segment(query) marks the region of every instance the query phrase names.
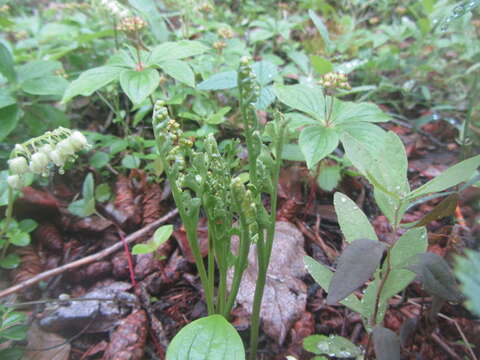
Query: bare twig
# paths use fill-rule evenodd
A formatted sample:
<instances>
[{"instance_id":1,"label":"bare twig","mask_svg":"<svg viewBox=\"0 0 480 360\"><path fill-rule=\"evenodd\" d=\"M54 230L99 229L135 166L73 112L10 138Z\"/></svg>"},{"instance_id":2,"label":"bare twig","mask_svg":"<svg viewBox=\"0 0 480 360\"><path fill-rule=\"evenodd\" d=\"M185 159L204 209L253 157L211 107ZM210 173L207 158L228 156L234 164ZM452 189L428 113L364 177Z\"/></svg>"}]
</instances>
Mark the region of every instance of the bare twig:
<instances>
[{"instance_id":1,"label":"bare twig","mask_svg":"<svg viewBox=\"0 0 480 360\"><path fill-rule=\"evenodd\" d=\"M431 334L431 338L442 348L449 354L451 358L457 360L461 360L461 357L436 334L432 333L434 334Z\"/></svg>"},{"instance_id":2,"label":"bare twig","mask_svg":"<svg viewBox=\"0 0 480 360\"><path fill-rule=\"evenodd\" d=\"M119 242L99 252L51 270L46 271L16 285L6 289L0 292L0 298L4 297L22 290L51 277L104 258L112 254L123 247L123 242ZM178 214L178 210L174 209L161 218L137 231L131 234L125 238L126 243L130 243L140 238L158 227Z\"/></svg>"}]
</instances>

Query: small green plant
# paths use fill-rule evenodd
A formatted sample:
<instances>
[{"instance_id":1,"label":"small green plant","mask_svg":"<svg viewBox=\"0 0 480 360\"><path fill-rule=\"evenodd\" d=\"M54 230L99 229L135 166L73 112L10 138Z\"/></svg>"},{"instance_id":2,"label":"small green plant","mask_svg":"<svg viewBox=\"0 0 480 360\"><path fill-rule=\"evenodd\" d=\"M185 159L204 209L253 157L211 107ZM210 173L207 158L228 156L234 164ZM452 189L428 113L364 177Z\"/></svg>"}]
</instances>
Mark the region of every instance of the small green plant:
<instances>
[{"instance_id":1,"label":"small green plant","mask_svg":"<svg viewBox=\"0 0 480 360\"><path fill-rule=\"evenodd\" d=\"M187 238L192 251L204 290L209 315L220 314L227 319L233 307L247 263L247 259L251 244L256 243L259 273L254 298L251 333L250 359L255 359L259 327L260 308L274 236L278 177L280 168L285 125L278 114L276 120L268 125L268 132L272 142L269 148L262 139L260 125L254 111L254 105L258 97L258 86L254 77L250 59L243 58L238 73L239 105L244 127L244 134L248 150L248 173L235 176L233 172L238 162L236 142L229 142L221 153L213 134L207 135L202 148L184 134L177 122L171 119L163 102L158 102L155 107L153 122L154 132L159 152L172 193L187 234ZM201 208L206 215L208 223L208 257L206 268L198 244L197 229ZM232 266L234 270L231 288L227 290L227 272ZM239 240L237 254L232 253L232 236L238 236ZM268 194L270 198L270 210L266 209L262 201L262 194ZM215 266L218 270L219 283L215 298ZM169 359L178 358L177 351L169 350ZM181 332L177 336L181 338L187 335ZM238 218L238 226L234 225ZM226 336L224 341L230 341Z\"/></svg>"},{"instance_id":2,"label":"small green plant","mask_svg":"<svg viewBox=\"0 0 480 360\"><path fill-rule=\"evenodd\" d=\"M58 167L60 173L64 174L64 166L76 158L78 152L89 147L87 140L81 132L60 127L55 130L47 132L41 136L30 139L24 143L15 145L8 161L9 173L6 179L8 186L7 191L6 212L0 230L0 242L2 246L0 261L6 267L13 268L18 265L19 259L13 254L7 255L10 244L21 246L28 245L30 239L27 235L35 228L35 224L30 221L24 221L17 224L13 218L13 204L19 190L29 182L34 175L47 176L53 167Z\"/></svg>"},{"instance_id":3,"label":"small green plant","mask_svg":"<svg viewBox=\"0 0 480 360\"><path fill-rule=\"evenodd\" d=\"M28 328L26 324L27 318L26 314L14 311L10 308L0 306L0 345L2 348L0 351L0 357L3 359L7 359L18 360L22 358L23 353L22 349L13 347L4 348L4 343L11 341L20 341L26 338Z\"/></svg>"},{"instance_id":4,"label":"small green plant","mask_svg":"<svg viewBox=\"0 0 480 360\"><path fill-rule=\"evenodd\" d=\"M407 159L403 145L399 137L394 132L389 132L379 139L381 146L373 152L364 144L349 134L342 134L342 141L348 157L356 167L373 185L376 202L389 221L392 229L392 235L396 237L401 226L409 228L391 246L378 241L377 235L362 210L344 194L337 192L334 197L334 204L341 230L348 245L339 258L336 272L332 273L329 269L309 257L304 258L307 269L317 282L328 292L327 303L332 305L338 302L348 307L362 316L366 328L373 338L373 345L379 359L400 359L400 342L396 334L382 326L383 319L387 309L389 299L401 291L413 281L416 275L421 280L426 291L439 301L461 301L462 297L455 285L455 280L447 263L438 255L425 252L427 248L427 232L424 221L404 225L400 223L409 205L422 200L429 200L428 195L441 192L471 178L480 164L480 156L464 160L415 190L411 190L407 178ZM453 208L444 204L425 216L426 222L451 214L444 208ZM361 300L353 293L373 276L374 280L365 289ZM445 201L456 201L455 197L448 197Z\"/></svg>"},{"instance_id":5,"label":"small green plant","mask_svg":"<svg viewBox=\"0 0 480 360\"><path fill-rule=\"evenodd\" d=\"M148 242L144 244L136 244L132 249L132 254L135 255L141 254L152 253L156 251L160 246L168 240L171 235L173 231L173 225L166 225L158 228L155 232L152 239Z\"/></svg>"}]
</instances>

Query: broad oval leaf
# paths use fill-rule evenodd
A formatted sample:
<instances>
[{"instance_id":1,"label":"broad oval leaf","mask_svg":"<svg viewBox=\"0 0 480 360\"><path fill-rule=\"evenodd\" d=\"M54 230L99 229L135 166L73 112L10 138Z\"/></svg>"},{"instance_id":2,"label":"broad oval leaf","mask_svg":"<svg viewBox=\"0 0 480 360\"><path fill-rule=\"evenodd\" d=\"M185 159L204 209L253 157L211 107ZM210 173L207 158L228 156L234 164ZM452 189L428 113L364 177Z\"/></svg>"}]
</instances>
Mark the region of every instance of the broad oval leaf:
<instances>
[{"instance_id":1,"label":"broad oval leaf","mask_svg":"<svg viewBox=\"0 0 480 360\"><path fill-rule=\"evenodd\" d=\"M309 115L323 123L324 123L325 103L322 90L319 86L295 85L291 85L287 86L283 85L276 85L274 88L276 95L281 102L294 109L299 110Z\"/></svg>"},{"instance_id":2,"label":"broad oval leaf","mask_svg":"<svg viewBox=\"0 0 480 360\"><path fill-rule=\"evenodd\" d=\"M237 87L237 71L226 71L219 73L213 75L207 79L203 81L197 85L197 89L202 90L218 90L229 89Z\"/></svg>"},{"instance_id":3,"label":"broad oval leaf","mask_svg":"<svg viewBox=\"0 0 480 360\"><path fill-rule=\"evenodd\" d=\"M463 297L456 287L456 282L448 263L440 256L434 253L426 252L427 253L418 254L409 260L409 264L406 265L405 268L414 272L417 274L425 289L430 294L439 297L444 300L456 302L461 301Z\"/></svg>"},{"instance_id":4,"label":"broad oval leaf","mask_svg":"<svg viewBox=\"0 0 480 360\"><path fill-rule=\"evenodd\" d=\"M42 60L33 60L17 68L18 77L18 81L21 83L28 80L42 77L53 74L55 70L58 70L62 68L62 64L58 61Z\"/></svg>"},{"instance_id":5,"label":"broad oval leaf","mask_svg":"<svg viewBox=\"0 0 480 360\"><path fill-rule=\"evenodd\" d=\"M344 337L336 335L324 336L326 335L312 335L307 337L303 341L304 349L315 354L321 355L324 354L330 357L343 358L355 358L361 354L361 350L354 344L351 341Z\"/></svg>"},{"instance_id":6,"label":"broad oval leaf","mask_svg":"<svg viewBox=\"0 0 480 360\"><path fill-rule=\"evenodd\" d=\"M118 80L120 73L125 70L124 68L115 66L102 66L85 71L75 80L69 85L65 91L62 101L63 103L67 102L74 97L78 95L89 96L97 90L105 86L114 81Z\"/></svg>"},{"instance_id":7,"label":"broad oval leaf","mask_svg":"<svg viewBox=\"0 0 480 360\"><path fill-rule=\"evenodd\" d=\"M471 158L465 160L449 168L441 174L413 191L407 196L411 199L426 195L435 192L439 192L465 181L469 180L480 165L480 154Z\"/></svg>"},{"instance_id":8,"label":"broad oval leaf","mask_svg":"<svg viewBox=\"0 0 480 360\"><path fill-rule=\"evenodd\" d=\"M63 78L58 76L49 75L43 77L27 80L23 82L21 86L22 90L29 94L38 95L62 95L69 84L69 82Z\"/></svg>"},{"instance_id":9,"label":"broad oval leaf","mask_svg":"<svg viewBox=\"0 0 480 360\"><path fill-rule=\"evenodd\" d=\"M388 329L381 326L376 326L373 330L373 342L376 356L378 360L400 360L400 341L397 335L392 331Z\"/></svg>"},{"instance_id":10,"label":"broad oval leaf","mask_svg":"<svg viewBox=\"0 0 480 360\"><path fill-rule=\"evenodd\" d=\"M350 243L357 239L363 238L373 240L378 240L377 236L367 217L354 201L344 194L340 192L336 192L334 195L334 205L340 227L346 241Z\"/></svg>"},{"instance_id":11,"label":"broad oval leaf","mask_svg":"<svg viewBox=\"0 0 480 360\"><path fill-rule=\"evenodd\" d=\"M438 204L428 213L421 219L419 221L415 222L413 226L416 227L428 225L431 222L451 215L455 212L457 205L459 197L459 193L455 193L450 195L444 199Z\"/></svg>"},{"instance_id":12,"label":"broad oval leaf","mask_svg":"<svg viewBox=\"0 0 480 360\"><path fill-rule=\"evenodd\" d=\"M155 232L153 238L153 243L157 248L162 244L168 240L171 235L173 231L173 225L166 225L159 227Z\"/></svg>"},{"instance_id":13,"label":"broad oval leaf","mask_svg":"<svg viewBox=\"0 0 480 360\"><path fill-rule=\"evenodd\" d=\"M326 301L328 305L332 305L343 299L349 295L368 280L375 271L380 263L386 245L377 241L365 239L359 239L354 241L347 247L339 257L337 269L331 280L328 290L328 295Z\"/></svg>"},{"instance_id":14,"label":"broad oval leaf","mask_svg":"<svg viewBox=\"0 0 480 360\"><path fill-rule=\"evenodd\" d=\"M149 95L153 93L158 86L160 78L158 71L152 68L148 68L140 71L132 70L124 70L120 75L120 84L122 88L130 99L134 104L138 104L145 100Z\"/></svg>"},{"instance_id":15,"label":"broad oval leaf","mask_svg":"<svg viewBox=\"0 0 480 360\"><path fill-rule=\"evenodd\" d=\"M195 75L190 66L186 62L179 60L168 60L163 62L158 65L163 71L175 79L192 87L195 87Z\"/></svg>"},{"instance_id":16,"label":"broad oval leaf","mask_svg":"<svg viewBox=\"0 0 480 360\"><path fill-rule=\"evenodd\" d=\"M336 149L339 142L339 136L335 129L329 128L322 126L310 126L304 128L301 132L299 138L299 145L304 155L309 169L313 168L317 163Z\"/></svg>"},{"instance_id":17,"label":"broad oval leaf","mask_svg":"<svg viewBox=\"0 0 480 360\"><path fill-rule=\"evenodd\" d=\"M2 74L7 79L12 82L16 82L17 75L14 68L14 61L12 56L9 50L4 44L0 43L0 74Z\"/></svg>"},{"instance_id":18,"label":"broad oval leaf","mask_svg":"<svg viewBox=\"0 0 480 360\"><path fill-rule=\"evenodd\" d=\"M334 100L331 118L331 122L336 125L338 124L342 124L358 122L385 122L391 118L386 114L374 103L363 102L359 103L342 101L335 98Z\"/></svg>"},{"instance_id":19,"label":"broad oval leaf","mask_svg":"<svg viewBox=\"0 0 480 360\"><path fill-rule=\"evenodd\" d=\"M245 360L245 353L242 341L238 333L232 325L224 318L220 315L213 315L196 320L181 329L174 338L167 349L166 360Z\"/></svg>"},{"instance_id":20,"label":"broad oval leaf","mask_svg":"<svg viewBox=\"0 0 480 360\"><path fill-rule=\"evenodd\" d=\"M260 61L256 62L252 65L252 69L256 76L258 83L262 86L268 85L269 83L273 82L274 78L278 75L278 71L277 66L272 63L268 61Z\"/></svg>"},{"instance_id":21,"label":"broad oval leaf","mask_svg":"<svg viewBox=\"0 0 480 360\"><path fill-rule=\"evenodd\" d=\"M175 42L165 42L157 46L153 49L147 62L147 65L151 65L158 64L158 65L162 62L169 60L177 60L201 54L207 51L208 47L197 41L183 40Z\"/></svg>"},{"instance_id":22,"label":"broad oval leaf","mask_svg":"<svg viewBox=\"0 0 480 360\"><path fill-rule=\"evenodd\" d=\"M19 109L16 104L14 105L7 106L0 109L0 142L4 139L14 130L17 125L19 118Z\"/></svg>"},{"instance_id":23,"label":"broad oval leaf","mask_svg":"<svg viewBox=\"0 0 480 360\"><path fill-rule=\"evenodd\" d=\"M324 289L328 289L333 276L333 272L324 265L315 260L309 256L305 256L304 261L306 268L309 273L318 284ZM363 314L362 305L360 301L353 293L344 299L339 302L357 313Z\"/></svg>"}]
</instances>

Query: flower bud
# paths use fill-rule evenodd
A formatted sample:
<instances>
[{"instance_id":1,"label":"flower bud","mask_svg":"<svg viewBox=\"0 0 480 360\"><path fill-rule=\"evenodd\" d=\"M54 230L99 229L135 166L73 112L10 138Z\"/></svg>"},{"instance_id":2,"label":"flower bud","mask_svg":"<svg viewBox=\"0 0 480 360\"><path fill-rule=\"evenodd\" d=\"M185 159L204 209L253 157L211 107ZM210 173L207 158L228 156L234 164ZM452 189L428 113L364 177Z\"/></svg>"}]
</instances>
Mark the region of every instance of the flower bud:
<instances>
[{"instance_id":1,"label":"flower bud","mask_svg":"<svg viewBox=\"0 0 480 360\"><path fill-rule=\"evenodd\" d=\"M11 175L7 177L7 182L10 187L14 189L19 189L23 186L23 182L21 177L19 175L15 174L16 175Z\"/></svg>"},{"instance_id":2,"label":"flower bud","mask_svg":"<svg viewBox=\"0 0 480 360\"><path fill-rule=\"evenodd\" d=\"M64 139L57 144L56 149L62 157L67 157L73 155L75 152L75 150L69 139Z\"/></svg>"},{"instance_id":3,"label":"flower bud","mask_svg":"<svg viewBox=\"0 0 480 360\"><path fill-rule=\"evenodd\" d=\"M26 173L29 170L26 158L22 157L23 156L19 156L8 160L9 168L11 174L17 174L17 175Z\"/></svg>"},{"instance_id":4,"label":"flower bud","mask_svg":"<svg viewBox=\"0 0 480 360\"><path fill-rule=\"evenodd\" d=\"M42 146L41 146L39 150L39 152L40 152L48 156L49 157L51 152L55 149L54 148L51 144L46 144Z\"/></svg>"},{"instance_id":5,"label":"flower bud","mask_svg":"<svg viewBox=\"0 0 480 360\"><path fill-rule=\"evenodd\" d=\"M74 131L70 137L69 136L70 143L76 151L78 151L83 149L87 147L88 143L87 139L86 138L82 133L78 131Z\"/></svg>"},{"instance_id":6,"label":"flower bud","mask_svg":"<svg viewBox=\"0 0 480 360\"><path fill-rule=\"evenodd\" d=\"M33 154L31 159L30 166L30 170L34 173L39 174L44 174L48 165L49 161L48 157L43 153L38 152Z\"/></svg>"},{"instance_id":7,"label":"flower bud","mask_svg":"<svg viewBox=\"0 0 480 360\"><path fill-rule=\"evenodd\" d=\"M51 151L49 154L50 159L54 162L56 166L61 167L65 164L66 159L67 158L63 156L56 150Z\"/></svg>"}]
</instances>

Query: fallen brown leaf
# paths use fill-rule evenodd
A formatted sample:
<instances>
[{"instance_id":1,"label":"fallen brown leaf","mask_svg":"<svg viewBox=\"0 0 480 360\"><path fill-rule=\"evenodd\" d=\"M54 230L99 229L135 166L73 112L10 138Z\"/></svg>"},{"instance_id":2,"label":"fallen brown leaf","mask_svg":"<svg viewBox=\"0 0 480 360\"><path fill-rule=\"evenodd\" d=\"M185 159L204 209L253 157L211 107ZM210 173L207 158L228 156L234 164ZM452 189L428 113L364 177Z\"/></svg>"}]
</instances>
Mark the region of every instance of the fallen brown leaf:
<instances>
[{"instance_id":1,"label":"fallen brown leaf","mask_svg":"<svg viewBox=\"0 0 480 360\"><path fill-rule=\"evenodd\" d=\"M301 279L306 273L303 261L304 253L304 239L302 234L293 224L286 222L277 222L272 252L261 309L261 318L263 322L263 330L280 344L284 342L285 338L294 322L305 312L306 302L306 286ZM252 244L248 259L249 265L244 274L236 301L246 308L247 312L251 315L253 304L253 297L258 271L256 257L256 246ZM232 272L229 273L229 287L232 280Z\"/></svg>"}]
</instances>

